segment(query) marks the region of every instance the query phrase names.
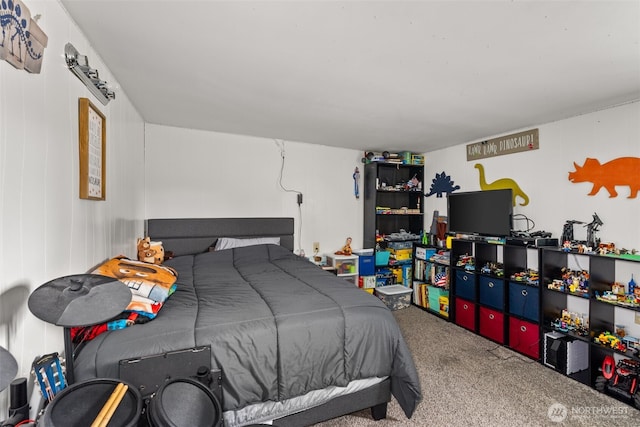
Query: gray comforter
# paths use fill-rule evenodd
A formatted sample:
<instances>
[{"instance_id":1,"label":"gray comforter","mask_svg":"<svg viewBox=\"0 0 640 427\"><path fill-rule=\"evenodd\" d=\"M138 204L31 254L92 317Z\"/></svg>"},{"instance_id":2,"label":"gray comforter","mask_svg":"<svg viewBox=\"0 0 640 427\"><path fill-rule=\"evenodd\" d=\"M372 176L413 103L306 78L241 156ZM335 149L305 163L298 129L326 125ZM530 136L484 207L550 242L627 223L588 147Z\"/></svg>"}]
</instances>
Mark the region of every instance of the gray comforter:
<instances>
[{"instance_id":1,"label":"gray comforter","mask_svg":"<svg viewBox=\"0 0 640 427\"><path fill-rule=\"evenodd\" d=\"M224 410L235 410L257 402L280 401L330 386L346 386L351 380L387 376L391 377L391 391L409 418L421 397L420 385L412 358L393 315L380 300L366 293L344 280L326 272L309 262L276 245L260 245L178 257L165 263L178 271L178 287L154 320L146 324L101 334L87 344L77 357L75 373L77 380L99 377L118 377L118 360L205 345L211 345L212 366L223 369Z\"/></svg>"}]
</instances>

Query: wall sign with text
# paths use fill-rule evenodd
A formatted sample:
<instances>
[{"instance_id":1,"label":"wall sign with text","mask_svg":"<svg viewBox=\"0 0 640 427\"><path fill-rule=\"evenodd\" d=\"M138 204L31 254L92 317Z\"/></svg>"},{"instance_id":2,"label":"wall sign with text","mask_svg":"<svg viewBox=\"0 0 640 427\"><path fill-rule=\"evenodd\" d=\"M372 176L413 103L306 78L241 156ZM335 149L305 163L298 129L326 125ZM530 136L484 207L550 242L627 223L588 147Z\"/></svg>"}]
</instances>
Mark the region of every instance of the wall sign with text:
<instances>
[{"instance_id":1,"label":"wall sign with text","mask_svg":"<svg viewBox=\"0 0 640 427\"><path fill-rule=\"evenodd\" d=\"M106 169L106 117L86 98L79 98L79 151L80 157L79 161L80 181L79 191L81 199L100 200L105 200L106 196L105 191Z\"/></svg>"},{"instance_id":2,"label":"wall sign with text","mask_svg":"<svg viewBox=\"0 0 640 427\"><path fill-rule=\"evenodd\" d=\"M472 161L492 157L520 152L535 150L539 148L539 141L538 128L533 129L476 143L468 144L466 148L467 156L467 161Z\"/></svg>"}]
</instances>

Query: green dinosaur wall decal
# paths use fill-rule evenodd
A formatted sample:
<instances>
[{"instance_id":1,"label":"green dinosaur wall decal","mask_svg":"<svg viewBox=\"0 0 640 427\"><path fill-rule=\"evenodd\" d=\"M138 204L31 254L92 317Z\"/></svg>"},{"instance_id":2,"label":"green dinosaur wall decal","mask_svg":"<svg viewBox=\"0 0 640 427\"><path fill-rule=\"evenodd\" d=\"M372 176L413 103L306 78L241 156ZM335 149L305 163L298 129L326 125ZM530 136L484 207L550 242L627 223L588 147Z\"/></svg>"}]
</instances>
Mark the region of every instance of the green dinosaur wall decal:
<instances>
[{"instance_id":1,"label":"green dinosaur wall decal","mask_svg":"<svg viewBox=\"0 0 640 427\"><path fill-rule=\"evenodd\" d=\"M479 170L479 179L481 190L485 191L487 190L510 189L512 190L513 198L513 206L517 205L516 204L517 197L520 197L524 201L519 205L524 206L529 203L529 198L514 180L510 178L502 178L490 183L486 183L485 173L483 165L478 163L479 164L475 164L475 168Z\"/></svg>"}]
</instances>

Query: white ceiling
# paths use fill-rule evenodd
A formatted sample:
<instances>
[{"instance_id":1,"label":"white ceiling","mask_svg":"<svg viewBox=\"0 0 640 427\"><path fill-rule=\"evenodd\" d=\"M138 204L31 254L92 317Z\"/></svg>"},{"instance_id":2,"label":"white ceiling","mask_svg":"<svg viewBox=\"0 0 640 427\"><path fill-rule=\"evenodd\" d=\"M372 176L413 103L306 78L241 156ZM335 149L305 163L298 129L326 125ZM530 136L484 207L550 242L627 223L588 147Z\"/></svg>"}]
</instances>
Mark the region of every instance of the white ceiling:
<instances>
[{"instance_id":1,"label":"white ceiling","mask_svg":"<svg viewBox=\"0 0 640 427\"><path fill-rule=\"evenodd\" d=\"M142 116L149 123L360 149L427 151L502 134L640 99L640 1L378 1L320 1L60 0L122 87Z\"/></svg>"}]
</instances>

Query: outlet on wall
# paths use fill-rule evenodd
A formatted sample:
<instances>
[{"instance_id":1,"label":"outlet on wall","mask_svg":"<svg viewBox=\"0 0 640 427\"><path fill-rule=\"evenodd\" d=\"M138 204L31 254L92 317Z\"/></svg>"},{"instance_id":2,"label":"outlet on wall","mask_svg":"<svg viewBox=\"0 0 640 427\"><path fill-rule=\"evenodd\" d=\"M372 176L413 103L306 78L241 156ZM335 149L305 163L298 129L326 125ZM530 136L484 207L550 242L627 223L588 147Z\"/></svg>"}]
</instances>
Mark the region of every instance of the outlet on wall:
<instances>
[{"instance_id":1,"label":"outlet on wall","mask_svg":"<svg viewBox=\"0 0 640 427\"><path fill-rule=\"evenodd\" d=\"M318 253L319 251L319 242L313 242L313 251L314 253Z\"/></svg>"}]
</instances>

